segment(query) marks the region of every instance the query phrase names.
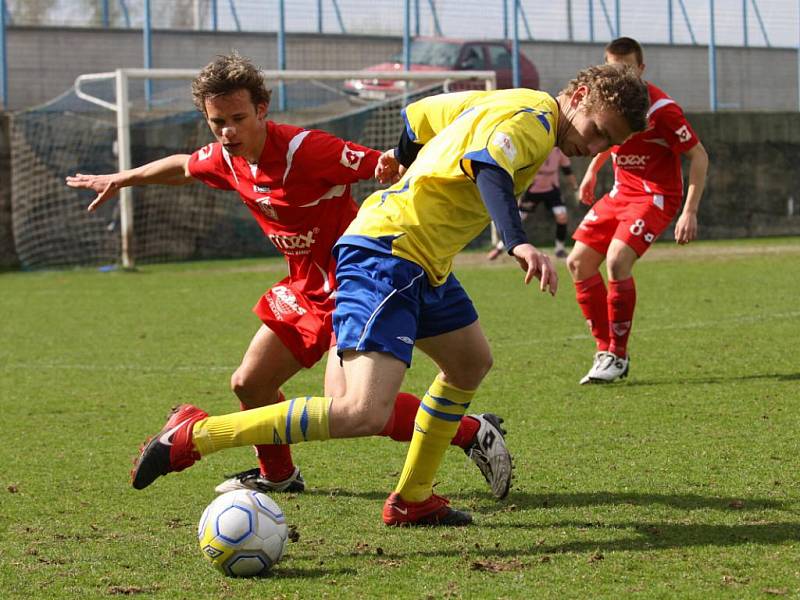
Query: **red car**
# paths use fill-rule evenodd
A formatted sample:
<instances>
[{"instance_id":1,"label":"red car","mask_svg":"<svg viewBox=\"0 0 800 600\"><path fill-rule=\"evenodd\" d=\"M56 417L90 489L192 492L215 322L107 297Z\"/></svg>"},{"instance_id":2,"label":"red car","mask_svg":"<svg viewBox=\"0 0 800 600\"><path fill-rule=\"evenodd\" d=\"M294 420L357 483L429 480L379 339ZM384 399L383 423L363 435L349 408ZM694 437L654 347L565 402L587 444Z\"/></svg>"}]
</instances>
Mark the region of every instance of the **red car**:
<instances>
[{"instance_id":1,"label":"red car","mask_svg":"<svg viewBox=\"0 0 800 600\"><path fill-rule=\"evenodd\" d=\"M510 43L501 41L472 40L468 41L437 38L418 38L411 41L410 56L410 71L480 70L494 70L496 74L497 89L512 88L512 56ZM368 99L382 99L390 95L403 92L406 86L404 80L386 80L367 77L363 79L353 79L345 81L344 86L346 92ZM520 53L520 87L539 89L539 76L536 67L524 54ZM364 71L403 71L403 54L394 55L388 62L367 67ZM470 88L470 83L456 84L459 89Z\"/></svg>"}]
</instances>

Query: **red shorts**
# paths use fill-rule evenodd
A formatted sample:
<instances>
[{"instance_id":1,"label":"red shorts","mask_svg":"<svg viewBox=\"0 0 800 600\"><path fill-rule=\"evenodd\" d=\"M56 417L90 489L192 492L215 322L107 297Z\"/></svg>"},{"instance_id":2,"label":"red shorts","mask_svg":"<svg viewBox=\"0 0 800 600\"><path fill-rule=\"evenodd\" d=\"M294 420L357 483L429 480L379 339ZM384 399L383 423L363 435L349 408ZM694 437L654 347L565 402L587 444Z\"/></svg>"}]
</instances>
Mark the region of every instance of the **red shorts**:
<instances>
[{"instance_id":1,"label":"red shorts","mask_svg":"<svg viewBox=\"0 0 800 600\"><path fill-rule=\"evenodd\" d=\"M267 327L271 329L291 352L304 368L309 368L316 364L334 343L333 336L332 315L335 304L334 297L321 292L312 299L308 292L287 278L273 286L261 297L252 310Z\"/></svg>"},{"instance_id":2,"label":"red shorts","mask_svg":"<svg viewBox=\"0 0 800 600\"><path fill-rule=\"evenodd\" d=\"M606 254L612 239L619 239L635 251L640 258L672 221L681 204L681 197L654 195L626 196L618 192L613 198L609 193L592 206L573 235L574 240L582 242L601 254Z\"/></svg>"}]
</instances>

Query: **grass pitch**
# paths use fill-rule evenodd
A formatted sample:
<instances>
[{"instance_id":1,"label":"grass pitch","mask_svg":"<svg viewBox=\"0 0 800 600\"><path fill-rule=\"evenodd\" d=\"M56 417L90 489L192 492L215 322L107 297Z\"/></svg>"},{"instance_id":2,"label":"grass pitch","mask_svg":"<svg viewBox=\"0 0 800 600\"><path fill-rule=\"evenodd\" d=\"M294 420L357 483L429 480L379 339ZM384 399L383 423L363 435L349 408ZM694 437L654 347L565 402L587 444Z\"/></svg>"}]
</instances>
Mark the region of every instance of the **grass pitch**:
<instances>
[{"instance_id":1,"label":"grass pitch","mask_svg":"<svg viewBox=\"0 0 800 600\"><path fill-rule=\"evenodd\" d=\"M589 367L594 350L562 264L562 288L555 300L522 285L522 273L509 261L488 265L477 255L465 256L456 272L475 301L495 355L495 365L472 407L504 415L516 461L516 482L507 502L497 503L475 468L457 448L448 452L436 490L474 513L476 525L459 530L385 528L379 512L402 467L406 446L380 438L299 445L292 449L311 489L302 495L274 495L300 536L269 578L231 581L203 562L196 544L196 523L222 475L255 465L247 448L212 455L185 473L169 475L141 493L128 487L129 462L143 438L159 429L171 404L193 402L216 414L238 408L227 382L259 322L248 310L264 289L284 275L281 261L246 261L145 266L135 273L101 273L90 270L0 274L0 407L4 436L0 452L0 592L2 598L103 598L119 595L160 598L424 598L639 597L754 598L800 595L800 468L798 422L800 411L800 240L697 243L683 250L660 244L637 267L638 304L632 339L631 378L613 386L581 387L576 383ZM408 374L405 389L421 395L436 372L421 353ZM286 385L287 396L321 392L323 371L315 367Z\"/></svg>"}]
</instances>

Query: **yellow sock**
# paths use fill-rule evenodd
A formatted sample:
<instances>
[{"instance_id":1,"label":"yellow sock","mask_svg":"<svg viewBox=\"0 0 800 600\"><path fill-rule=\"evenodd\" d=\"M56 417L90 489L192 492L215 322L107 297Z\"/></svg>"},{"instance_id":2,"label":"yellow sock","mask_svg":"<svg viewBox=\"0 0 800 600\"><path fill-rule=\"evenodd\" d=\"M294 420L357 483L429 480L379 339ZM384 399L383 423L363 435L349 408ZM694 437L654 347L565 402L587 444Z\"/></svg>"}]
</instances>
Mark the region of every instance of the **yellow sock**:
<instances>
[{"instance_id":1,"label":"yellow sock","mask_svg":"<svg viewBox=\"0 0 800 600\"><path fill-rule=\"evenodd\" d=\"M290 399L280 403L221 416L212 416L195 423L193 429L193 442L196 449L202 456L227 448L260 444L292 444L298 442L329 439L329 414L331 397L312 397L308 396Z\"/></svg>"},{"instance_id":2,"label":"yellow sock","mask_svg":"<svg viewBox=\"0 0 800 600\"><path fill-rule=\"evenodd\" d=\"M422 502L432 495L433 479L444 455L475 392L460 389L445 383L437 376L422 400L416 416L414 431L401 477L396 489L402 499L411 502Z\"/></svg>"}]
</instances>

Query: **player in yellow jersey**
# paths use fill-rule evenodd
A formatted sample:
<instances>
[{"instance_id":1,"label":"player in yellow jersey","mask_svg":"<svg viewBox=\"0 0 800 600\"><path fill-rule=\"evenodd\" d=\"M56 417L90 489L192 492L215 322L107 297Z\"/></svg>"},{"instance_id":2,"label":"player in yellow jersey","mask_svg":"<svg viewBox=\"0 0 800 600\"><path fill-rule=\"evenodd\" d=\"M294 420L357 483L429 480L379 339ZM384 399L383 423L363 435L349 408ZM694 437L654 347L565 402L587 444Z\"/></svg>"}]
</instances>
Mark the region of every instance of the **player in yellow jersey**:
<instances>
[{"instance_id":1,"label":"player in yellow jersey","mask_svg":"<svg viewBox=\"0 0 800 600\"><path fill-rule=\"evenodd\" d=\"M525 272L525 284L538 277L540 290L556 294L558 276L546 256L526 241L516 206L516 196L526 189L555 144L567 155L594 155L644 129L649 101L646 87L634 70L607 65L582 70L556 98L529 89L458 93L421 100L404 110L406 125L397 148L382 155L375 173L383 181L399 179L388 189L371 195L334 249L337 260L337 302L333 322L347 382L344 397L301 397L263 408L213 418L191 404L178 407L159 434L144 447L133 470L133 486L140 489L167 472L183 470L204 455L229 447L267 442L280 444L377 434L387 422L415 345L431 357L441 370L424 397L417 414L414 434L399 484L384 504L383 519L387 525L466 525L472 521L470 514L451 508L448 500L432 492L433 480L445 450L478 387L492 365L491 353L471 301L452 273L453 257L494 219L507 248Z\"/></svg>"}]
</instances>

